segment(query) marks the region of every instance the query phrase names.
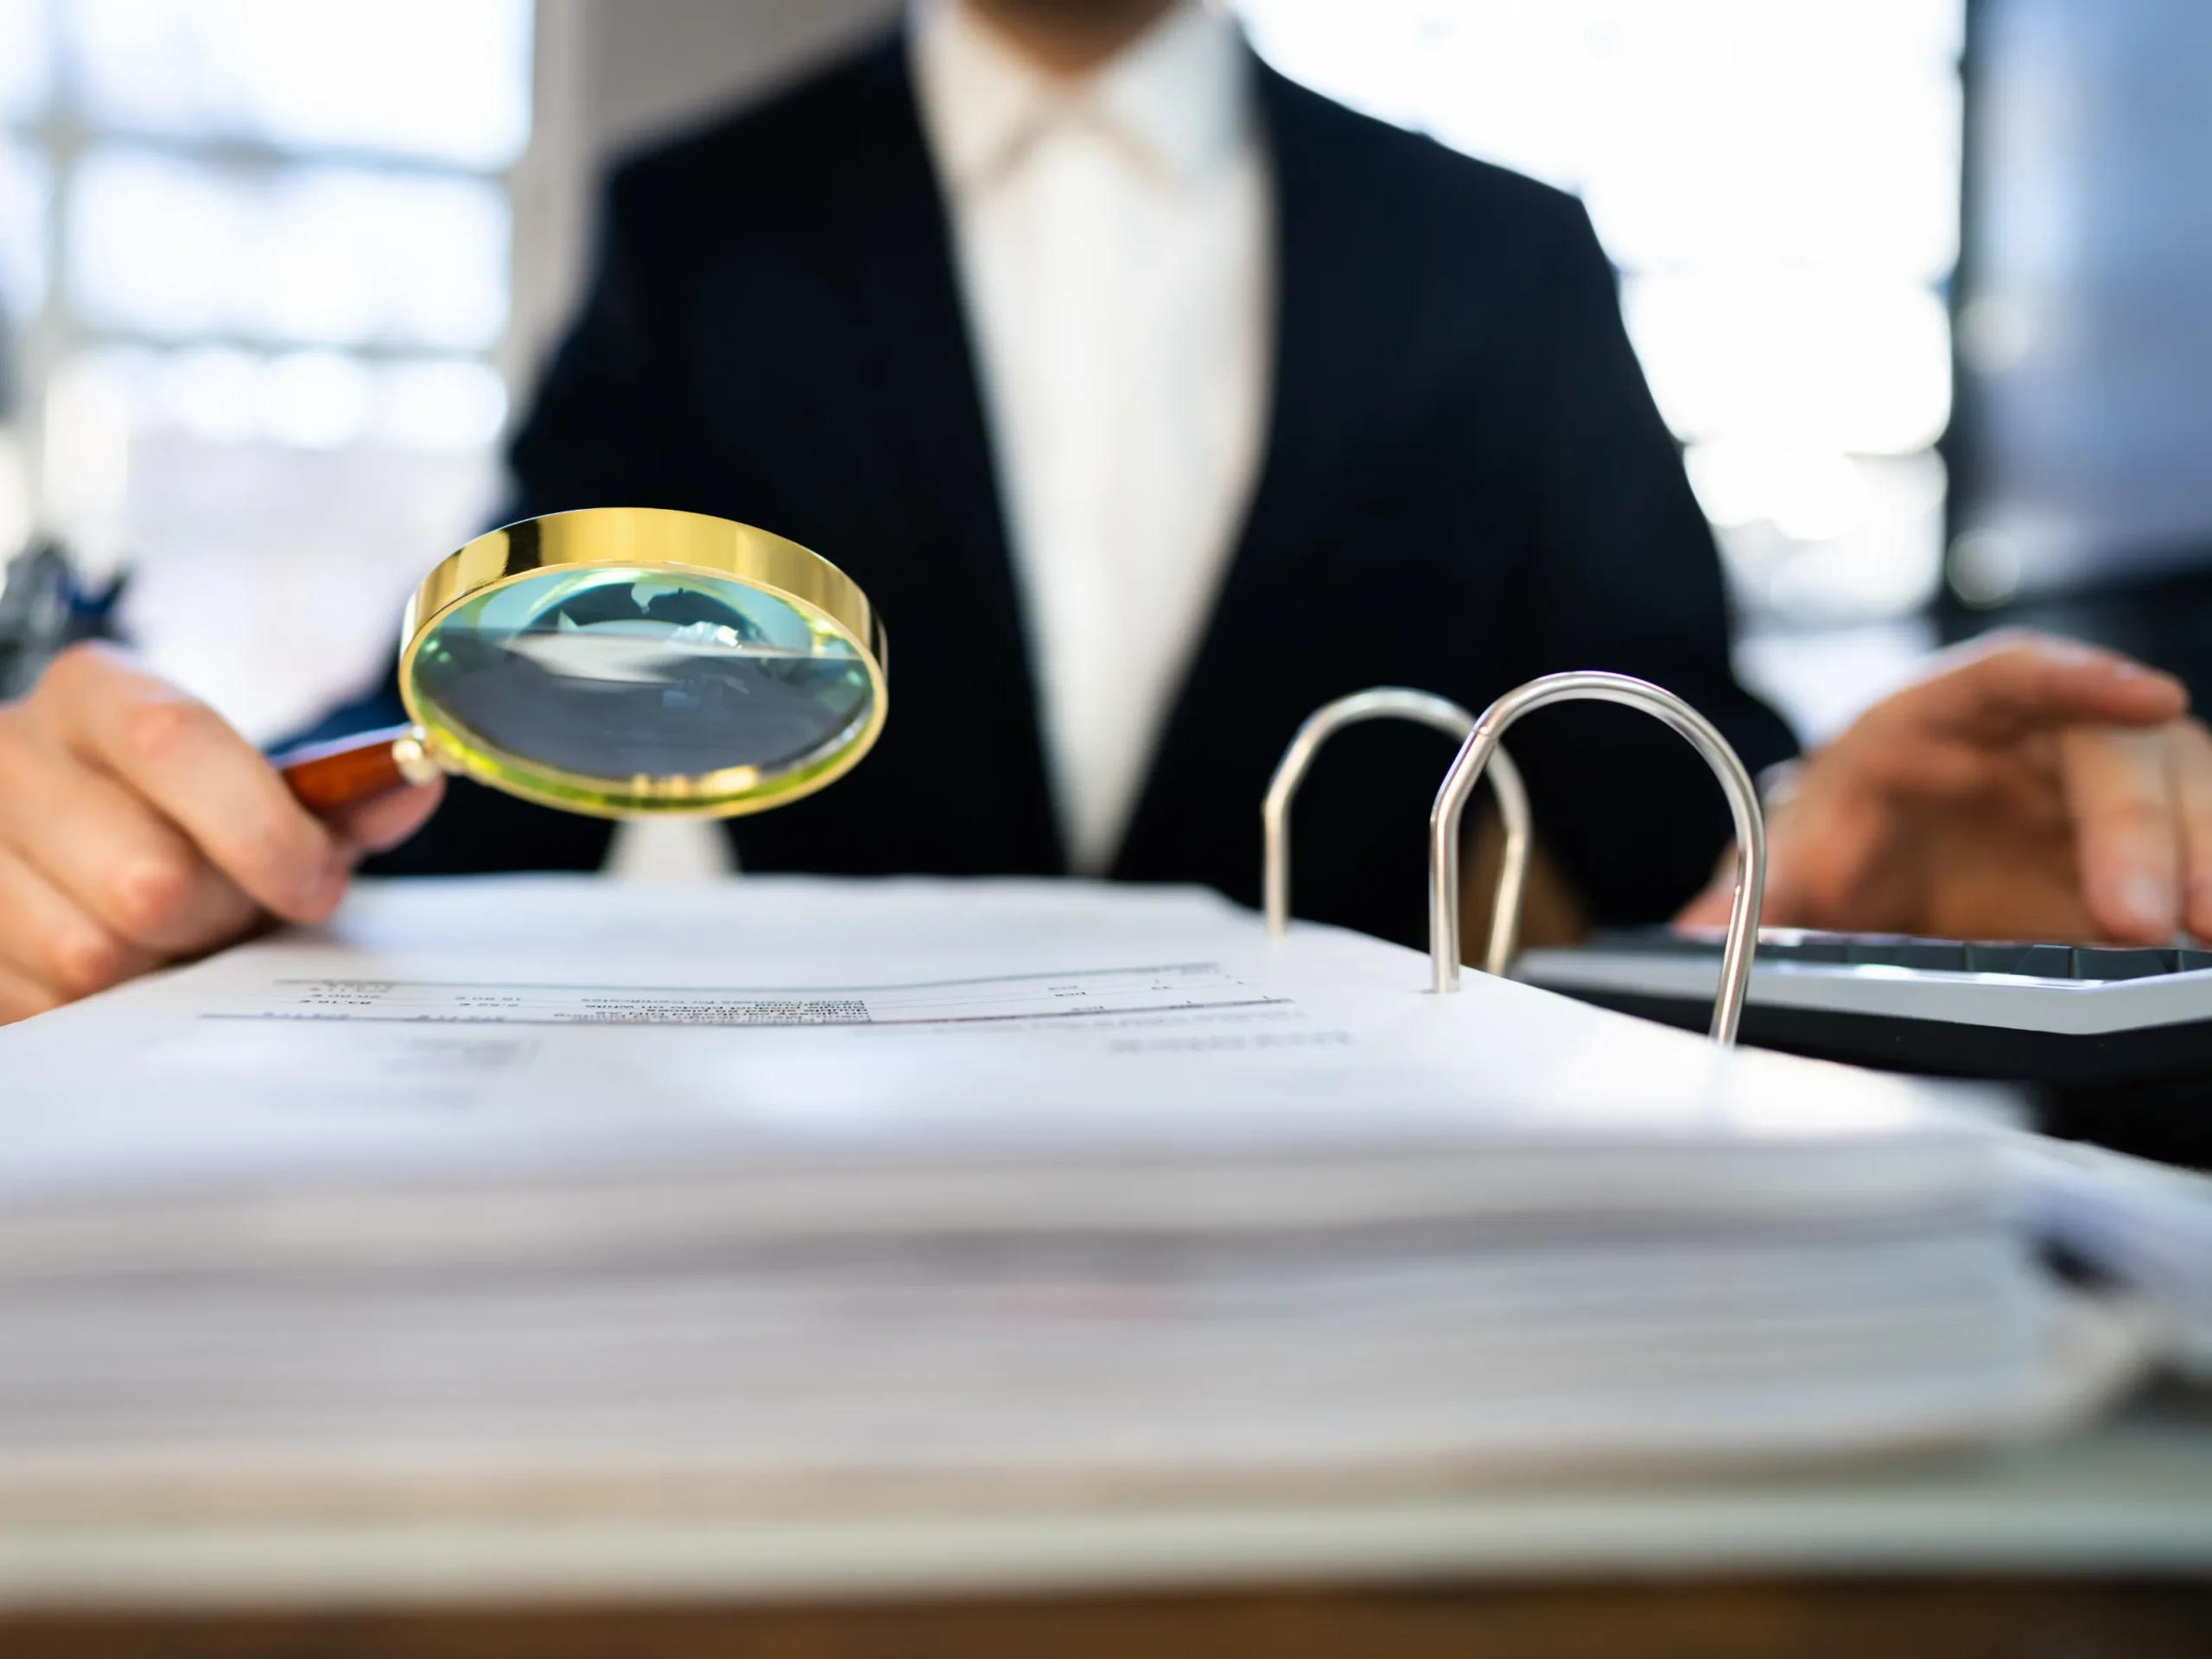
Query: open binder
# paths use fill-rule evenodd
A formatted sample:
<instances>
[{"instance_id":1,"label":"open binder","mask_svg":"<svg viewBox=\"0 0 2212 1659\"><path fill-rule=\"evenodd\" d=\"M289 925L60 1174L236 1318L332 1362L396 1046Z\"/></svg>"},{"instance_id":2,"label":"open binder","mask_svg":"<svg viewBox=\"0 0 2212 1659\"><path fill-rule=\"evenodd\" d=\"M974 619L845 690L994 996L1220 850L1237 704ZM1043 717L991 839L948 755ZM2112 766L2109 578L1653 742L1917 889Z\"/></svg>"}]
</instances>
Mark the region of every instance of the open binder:
<instances>
[{"instance_id":1,"label":"open binder","mask_svg":"<svg viewBox=\"0 0 2212 1659\"><path fill-rule=\"evenodd\" d=\"M1736 832L1736 882L1711 1033L1723 1046L1734 1043L1755 952L1766 861L1764 817L1755 785L1725 736L1686 702L1655 684L1624 675L1586 671L1549 675L1520 686L1496 701L1479 719L1443 697L1402 688L1374 688L1334 700L1307 717L1285 752L1263 799L1263 904L1271 935L1282 936L1289 916L1289 811L1296 793L1322 743L1346 726L1379 717L1408 718L1463 740L1432 808L1429 857L1429 926L1433 989L1445 995L1458 989L1461 972L1459 847L1462 815L1475 787L1486 775L1492 784L1505 829L1505 847L1484 969L1494 976L1505 974L1513 957L1533 832L1526 790L1501 744L1504 733L1527 713L1567 700L1599 700L1630 706L1659 718L1684 737L1708 764L1728 796Z\"/></svg>"},{"instance_id":2,"label":"open binder","mask_svg":"<svg viewBox=\"0 0 2212 1659\"><path fill-rule=\"evenodd\" d=\"M1456 904L1438 911L1437 957L1325 926L1278 928L1211 893L1080 883L747 878L689 889L528 877L365 886L329 927L280 934L0 1033L0 1517L107 1509L633 1506L976 1503L1039 1484L1105 1503L1131 1494L1467 1480L1587 1465L1738 1465L1991 1442L2052 1427L2095 1407L2141 1359L2129 1330L2050 1279L2020 1224L2008 1141L1957 1091L1725 1046L1611 1014L1485 975L1454 991ZM1434 876L1450 899L1459 810L1484 772L1515 794L1496 742L1519 711L1559 695L1664 696L1605 676L1527 687L1474 722L1437 802ZM1714 760L1738 808L1738 946L1755 926L1761 842L1747 779ZM1363 711L1458 722L1448 707L1389 693L1308 725L1292 761ZM1289 764L1268 798L1276 921L1286 891Z\"/></svg>"}]
</instances>

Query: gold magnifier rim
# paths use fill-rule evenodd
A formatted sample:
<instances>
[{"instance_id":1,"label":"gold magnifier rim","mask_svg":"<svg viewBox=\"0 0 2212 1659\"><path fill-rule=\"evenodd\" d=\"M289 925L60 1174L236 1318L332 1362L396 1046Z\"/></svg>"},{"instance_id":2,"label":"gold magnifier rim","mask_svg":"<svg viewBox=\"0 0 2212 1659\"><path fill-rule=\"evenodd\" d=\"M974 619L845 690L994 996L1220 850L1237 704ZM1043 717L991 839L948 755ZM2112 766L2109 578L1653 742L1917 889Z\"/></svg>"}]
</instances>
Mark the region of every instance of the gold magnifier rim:
<instances>
[{"instance_id":1,"label":"gold magnifier rim","mask_svg":"<svg viewBox=\"0 0 2212 1659\"><path fill-rule=\"evenodd\" d=\"M887 644L880 619L860 587L827 559L788 538L734 520L670 509L601 506L524 518L482 535L442 560L418 586L404 614L398 679L402 701L429 748L443 767L531 801L601 818L741 817L788 804L829 786L863 759L879 738L887 714ZM771 774L748 765L690 776L636 776L622 783L527 760L460 729L417 696L412 672L416 658L437 625L458 607L487 594L559 569L637 568L727 579L764 592L823 625L853 647L869 677L872 696L861 729L832 739L810 757Z\"/></svg>"}]
</instances>

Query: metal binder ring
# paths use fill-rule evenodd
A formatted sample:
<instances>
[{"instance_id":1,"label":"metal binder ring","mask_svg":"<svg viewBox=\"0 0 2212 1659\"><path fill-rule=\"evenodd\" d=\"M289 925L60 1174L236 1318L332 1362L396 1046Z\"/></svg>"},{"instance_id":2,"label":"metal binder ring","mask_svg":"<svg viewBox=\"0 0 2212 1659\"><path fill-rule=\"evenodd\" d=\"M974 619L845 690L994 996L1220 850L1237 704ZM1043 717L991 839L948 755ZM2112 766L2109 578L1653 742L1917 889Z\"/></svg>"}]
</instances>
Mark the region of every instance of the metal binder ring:
<instances>
[{"instance_id":1,"label":"metal binder ring","mask_svg":"<svg viewBox=\"0 0 2212 1659\"><path fill-rule=\"evenodd\" d=\"M1459 704L1443 697L1405 688L1384 687L1362 690L1332 701L1310 715L1296 732L1273 774L1263 803L1263 894L1269 936L1281 938L1289 920L1289 817L1292 803L1323 742L1344 727L1380 717L1402 718L1423 723L1456 740L1464 740L1475 726L1475 717ZM1503 855L1484 964L1485 972L1503 976L1515 953L1532 837L1529 806L1521 776L1503 748L1495 748L1489 771L1505 831Z\"/></svg>"},{"instance_id":2,"label":"metal binder ring","mask_svg":"<svg viewBox=\"0 0 2212 1659\"><path fill-rule=\"evenodd\" d=\"M1735 1041L1756 946L1766 866L1764 824L1754 784L1726 739L1687 702L1655 684L1620 674L1589 671L1551 675L1531 681L1502 696L1486 709L1470 732L1436 796L1431 816L1430 929L1433 990L1443 994L1459 988L1459 828L1465 802L1486 766L1494 763L1503 733L1525 714L1554 703L1586 698L1624 704L1653 715L1684 737L1707 762L1728 796L1737 836L1736 883L1711 1032L1713 1040L1727 1046Z\"/></svg>"}]
</instances>

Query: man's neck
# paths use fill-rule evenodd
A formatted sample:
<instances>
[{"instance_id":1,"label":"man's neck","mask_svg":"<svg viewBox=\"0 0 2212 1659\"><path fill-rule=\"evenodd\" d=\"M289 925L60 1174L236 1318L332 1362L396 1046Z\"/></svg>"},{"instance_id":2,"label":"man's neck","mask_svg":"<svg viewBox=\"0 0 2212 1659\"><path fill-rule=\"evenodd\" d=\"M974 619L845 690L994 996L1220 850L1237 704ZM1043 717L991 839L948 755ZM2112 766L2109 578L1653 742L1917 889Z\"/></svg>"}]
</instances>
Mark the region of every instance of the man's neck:
<instances>
[{"instance_id":1,"label":"man's neck","mask_svg":"<svg viewBox=\"0 0 2212 1659\"><path fill-rule=\"evenodd\" d=\"M1089 74L1107 62L1178 3L1178 0L952 0L963 6L1039 67L1048 73L1071 78Z\"/></svg>"}]
</instances>

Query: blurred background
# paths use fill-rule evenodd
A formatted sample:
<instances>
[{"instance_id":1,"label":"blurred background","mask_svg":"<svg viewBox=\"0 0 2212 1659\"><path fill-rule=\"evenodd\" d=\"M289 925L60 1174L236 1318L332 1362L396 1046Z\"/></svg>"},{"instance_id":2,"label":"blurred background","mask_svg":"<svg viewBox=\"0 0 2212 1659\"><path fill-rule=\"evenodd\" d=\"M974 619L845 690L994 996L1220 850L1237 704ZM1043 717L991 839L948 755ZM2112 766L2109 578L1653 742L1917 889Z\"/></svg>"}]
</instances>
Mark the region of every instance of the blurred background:
<instances>
[{"instance_id":1,"label":"blurred background","mask_svg":"<svg viewBox=\"0 0 2212 1659\"><path fill-rule=\"evenodd\" d=\"M2212 686L2212 6L2172 0L1237 0L1255 45L1279 69L1348 103L1580 194L1621 275L1627 323L1720 542L1742 622L1741 670L1817 741L1942 640L2013 619L2104 636ZM497 509L499 440L576 292L596 174L610 151L786 79L893 17L893 0L0 0L0 551L50 532L96 575L130 569L124 622L153 662L263 740L306 722L383 662L405 593Z\"/></svg>"}]
</instances>

